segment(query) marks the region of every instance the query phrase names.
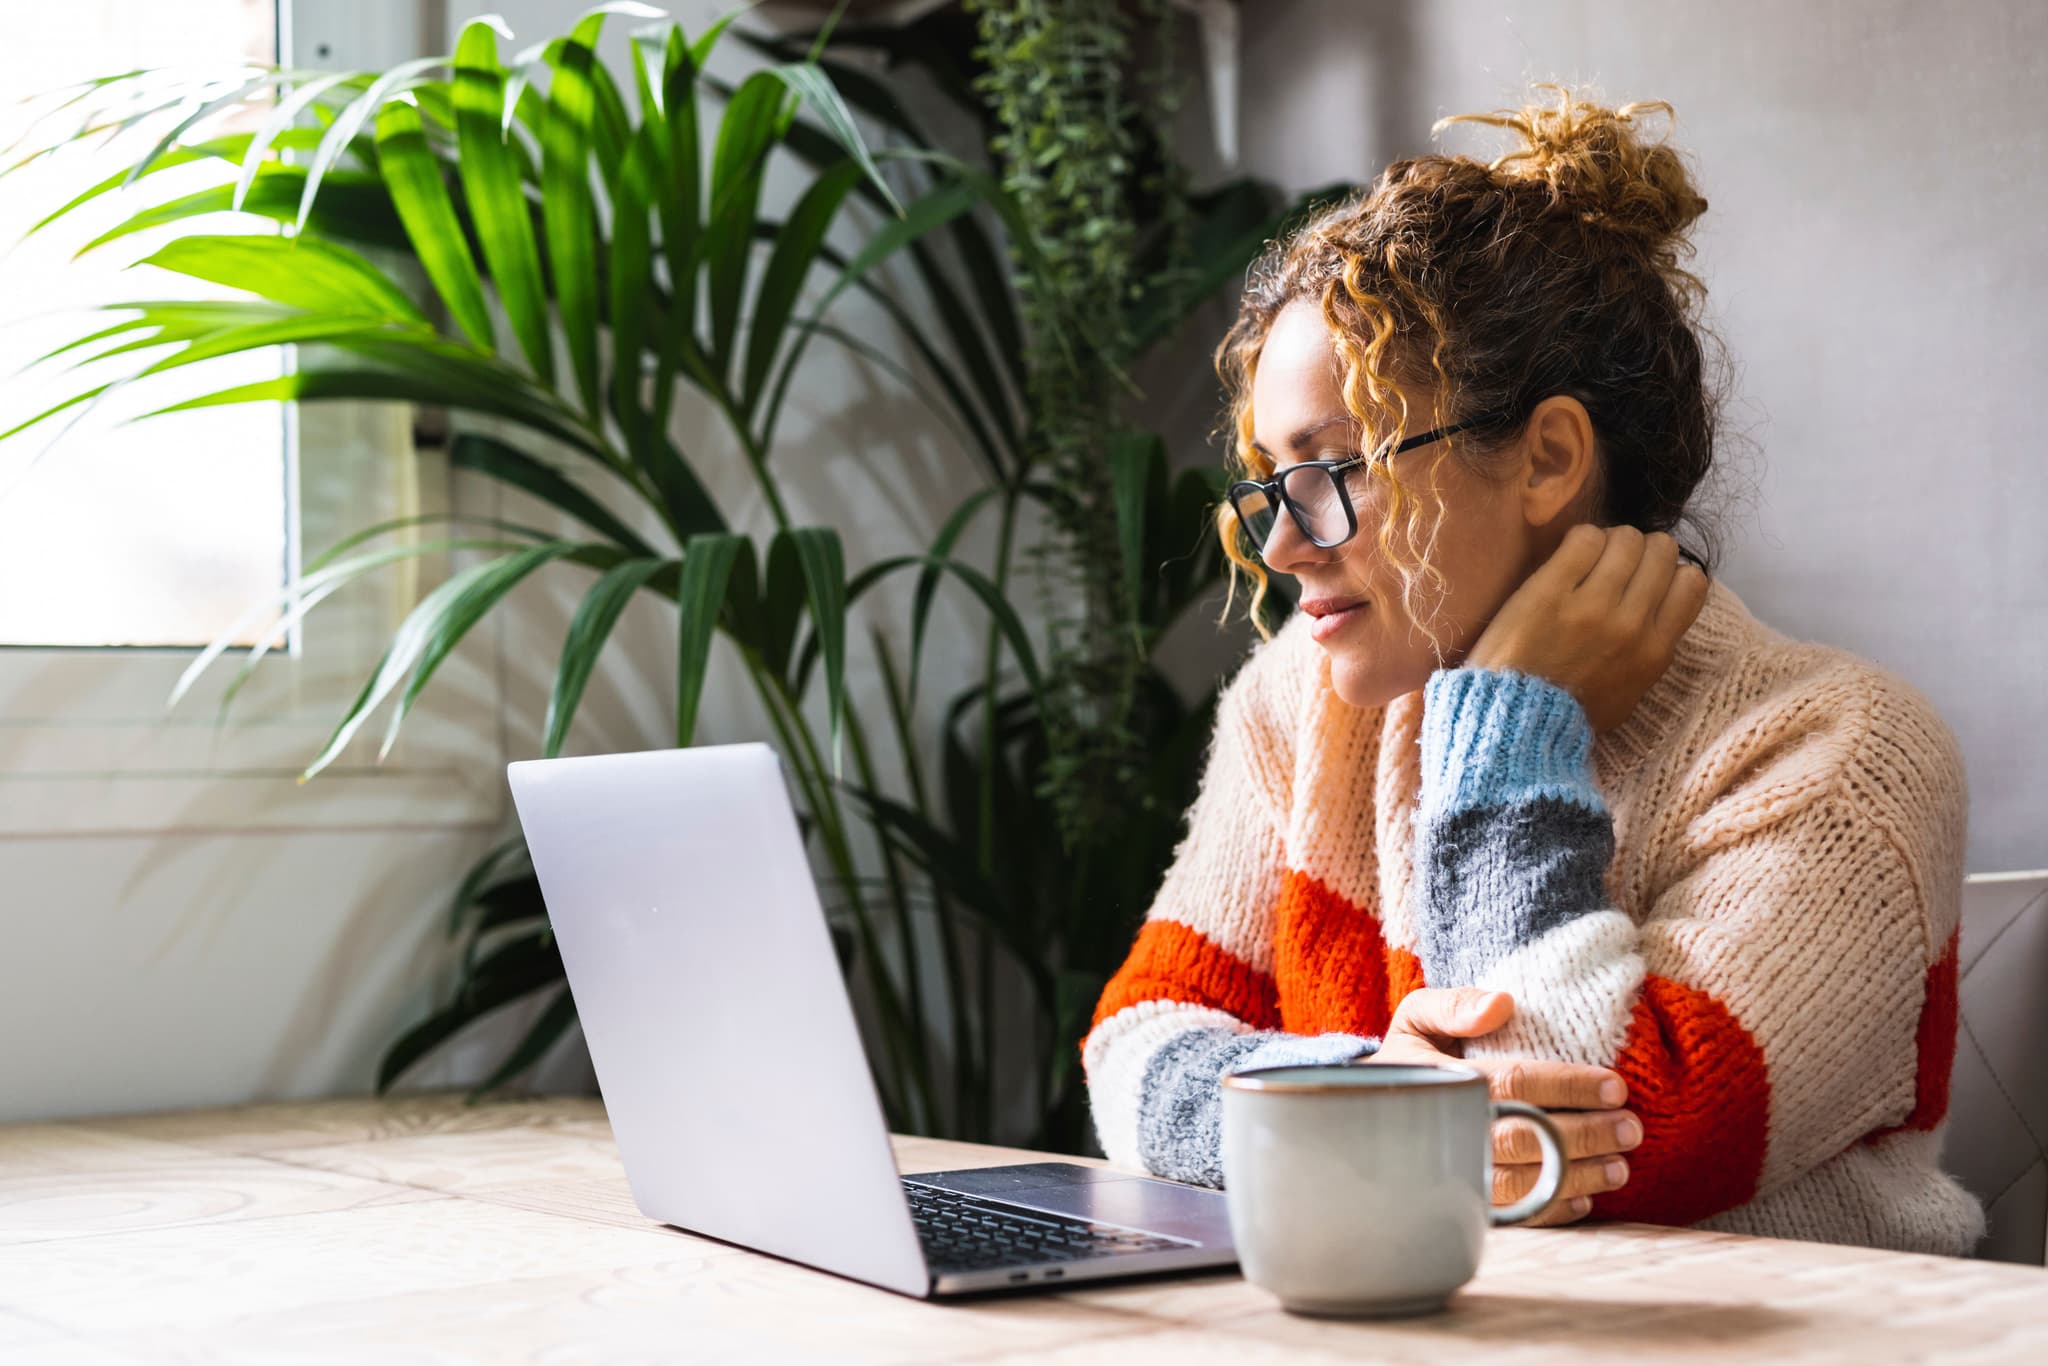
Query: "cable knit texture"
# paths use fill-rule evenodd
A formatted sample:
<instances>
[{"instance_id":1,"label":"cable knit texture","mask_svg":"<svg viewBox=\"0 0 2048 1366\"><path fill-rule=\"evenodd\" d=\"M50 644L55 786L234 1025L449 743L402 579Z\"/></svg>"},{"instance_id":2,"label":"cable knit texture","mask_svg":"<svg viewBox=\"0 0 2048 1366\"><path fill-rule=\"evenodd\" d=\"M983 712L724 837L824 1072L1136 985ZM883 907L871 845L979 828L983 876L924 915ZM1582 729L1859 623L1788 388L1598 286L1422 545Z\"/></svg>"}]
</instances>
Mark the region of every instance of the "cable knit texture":
<instances>
[{"instance_id":1,"label":"cable knit texture","mask_svg":"<svg viewBox=\"0 0 2048 1366\"><path fill-rule=\"evenodd\" d=\"M1965 827L1964 773L1956 740L1923 696L1893 674L1835 648L1794 641L1760 623L1718 582L1668 670L1619 729L1596 736L1570 693L1515 670L1440 669L1421 690L1369 711L1345 705L1330 688L1328 660L1297 619L1257 650L1223 694L1206 773L1181 846L1125 963L1107 985L1081 1049L1099 1138L1113 1162L1178 1179L1219 1186L1220 1077L1271 1063L1343 1063L1371 1053L1403 995L1421 986L1481 986L1511 992L1518 1006L1509 1026L1466 1049L1470 1056L1534 1056L1614 1066L1647 1130L1624 1189L1595 1198L1593 1215L1920 1251L1963 1253L1982 1235L1982 1210L1936 1164L1957 1037L1956 950Z\"/></svg>"}]
</instances>

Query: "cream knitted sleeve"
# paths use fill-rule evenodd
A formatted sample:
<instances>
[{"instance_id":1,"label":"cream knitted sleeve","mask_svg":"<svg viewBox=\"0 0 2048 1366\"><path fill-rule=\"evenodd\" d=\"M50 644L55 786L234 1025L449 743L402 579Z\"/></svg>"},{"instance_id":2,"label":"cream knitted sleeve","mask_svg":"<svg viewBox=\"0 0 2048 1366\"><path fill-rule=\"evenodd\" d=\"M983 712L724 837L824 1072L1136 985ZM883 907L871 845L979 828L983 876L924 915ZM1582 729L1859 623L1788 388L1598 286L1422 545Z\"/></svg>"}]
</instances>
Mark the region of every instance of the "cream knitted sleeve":
<instances>
[{"instance_id":1,"label":"cream knitted sleeve","mask_svg":"<svg viewBox=\"0 0 2048 1366\"><path fill-rule=\"evenodd\" d=\"M1886 673L1842 655L1841 662L1776 693L1733 679L1693 740L1698 754L1654 818L1678 824L1636 919L1609 903L1604 884L1614 847L1611 818L1591 779L1591 731L1575 699L1549 683L1510 671L1440 670L1426 689L1421 803L1417 816L1417 920L1427 983L1501 988L1516 997L1515 1020L1468 1053L1549 1057L1616 1067L1647 1130L1624 1189L1596 1199L1597 1215L1690 1224L1741 1206L1862 1144L1940 1121L1955 1041L1955 950L1964 814L1961 762L1954 738L1919 694ZM1968 1214L1943 1214L1956 1227L1929 1244L1962 1238Z\"/></svg>"},{"instance_id":2,"label":"cream knitted sleeve","mask_svg":"<svg viewBox=\"0 0 2048 1366\"><path fill-rule=\"evenodd\" d=\"M1180 1180L1220 1187L1220 1077L1255 1066L1344 1061L1369 1051L1377 1041L1350 1034L1295 1035L1282 1031L1273 971L1273 911L1282 886L1283 852L1277 813L1285 809L1286 731L1268 694L1290 664L1274 654L1287 643L1278 637L1262 647L1222 694L1207 764L1183 839L1128 957L1106 986L1081 1050L1097 1137L1112 1162Z\"/></svg>"}]
</instances>

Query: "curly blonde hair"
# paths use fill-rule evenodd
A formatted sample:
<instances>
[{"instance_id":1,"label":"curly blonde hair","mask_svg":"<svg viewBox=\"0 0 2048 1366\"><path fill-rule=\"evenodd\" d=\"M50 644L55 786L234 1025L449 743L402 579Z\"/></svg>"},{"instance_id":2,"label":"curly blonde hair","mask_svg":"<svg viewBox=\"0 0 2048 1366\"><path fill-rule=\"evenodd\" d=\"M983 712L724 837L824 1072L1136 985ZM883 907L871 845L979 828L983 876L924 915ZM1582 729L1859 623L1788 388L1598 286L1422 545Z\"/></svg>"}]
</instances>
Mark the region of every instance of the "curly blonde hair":
<instances>
[{"instance_id":1,"label":"curly blonde hair","mask_svg":"<svg viewBox=\"0 0 2048 1366\"><path fill-rule=\"evenodd\" d=\"M1317 214L1253 265L1236 321L1216 351L1216 366L1230 400L1225 429L1235 467L1267 479L1273 464L1254 447L1251 391L1259 354L1278 312L1297 298L1316 299L1341 361L1343 399L1371 451L1412 432L1399 384L1430 390L1439 406L1433 420L1447 425L1480 414L1503 415L1430 446L1432 463L1459 457L1483 474L1521 431L1534 404L1555 393L1579 398L1591 416L1601 459L1592 494L1599 523L1671 532L1683 522L1700 534L1689 554L1712 572L1716 537L1687 504L1713 463L1721 385L1708 383L1700 313L1706 286L1678 263L1694 251L1686 232L1708 207L1675 149L1642 136L1643 115L1676 116L1662 100L1605 108L1547 82L1558 103L1443 118L1431 131L1465 121L1509 129L1522 144L1485 164L1464 156L1432 155L1395 161L1364 191ZM1406 485L1382 462L1390 499L1376 539L1402 577L1404 604L1440 651L1443 643L1415 605L1425 583L1440 597L1446 585L1430 559L1445 509ZM1264 633L1265 570L1247 550L1227 501L1215 513L1224 551L1234 565L1228 614L1242 576L1253 581L1249 615Z\"/></svg>"}]
</instances>

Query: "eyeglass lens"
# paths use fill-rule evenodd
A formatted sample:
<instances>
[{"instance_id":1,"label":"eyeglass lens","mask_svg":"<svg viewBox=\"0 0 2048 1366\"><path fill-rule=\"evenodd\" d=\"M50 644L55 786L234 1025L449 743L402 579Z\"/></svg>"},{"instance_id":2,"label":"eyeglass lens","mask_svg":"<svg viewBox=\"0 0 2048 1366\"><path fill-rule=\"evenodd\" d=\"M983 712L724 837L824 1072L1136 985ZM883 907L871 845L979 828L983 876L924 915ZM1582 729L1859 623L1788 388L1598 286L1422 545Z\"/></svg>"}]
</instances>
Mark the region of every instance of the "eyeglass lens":
<instances>
[{"instance_id":1,"label":"eyeglass lens","mask_svg":"<svg viewBox=\"0 0 2048 1366\"><path fill-rule=\"evenodd\" d=\"M1313 540L1324 545L1342 541L1350 530L1338 476L1322 466L1291 466L1280 473L1287 500L1293 504ZM1282 508L1262 490L1241 485L1234 500L1249 551L1262 555L1273 534Z\"/></svg>"}]
</instances>

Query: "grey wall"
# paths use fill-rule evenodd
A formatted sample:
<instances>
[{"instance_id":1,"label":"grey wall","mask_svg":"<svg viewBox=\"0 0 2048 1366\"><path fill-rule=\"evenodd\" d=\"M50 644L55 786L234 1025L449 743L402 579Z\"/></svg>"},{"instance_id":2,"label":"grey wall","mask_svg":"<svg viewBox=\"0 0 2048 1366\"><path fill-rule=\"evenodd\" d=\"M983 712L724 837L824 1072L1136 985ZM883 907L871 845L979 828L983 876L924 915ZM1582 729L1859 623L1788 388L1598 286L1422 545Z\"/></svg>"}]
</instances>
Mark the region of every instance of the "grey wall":
<instances>
[{"instance_id":1,"label":"grey wall","mask_svg":"<svg viewBox=\"0 0 2048 1366\"><path fill-rule=\"evenodd\" d=\"M1727 445L1748 483L1730 519L1725 579L1760 618L1795 636L1837 644L1894 669L1928 693L1963 741L1971 786L1972 870L2048 866L2048 451L2047 257L2048 170L2037 96L2048 79L2048 5L1867 0L1667 6L1596 0L1550 4L1361 3L1356 0L1266 0L1244 6L1244 168L1300 190L1336 179L1368 180L1394 158L1438 150L1490 157L1507 134L1468 124L1429 134L1436 118L1521 104L1532 81L1589 82L1612 102L1668 100L1679 115L1672 140L1689 152L1710 209L1697 227L1695 269L1708 282L1710 319L1739 365Z\"/></svg>"}]
</instances>

